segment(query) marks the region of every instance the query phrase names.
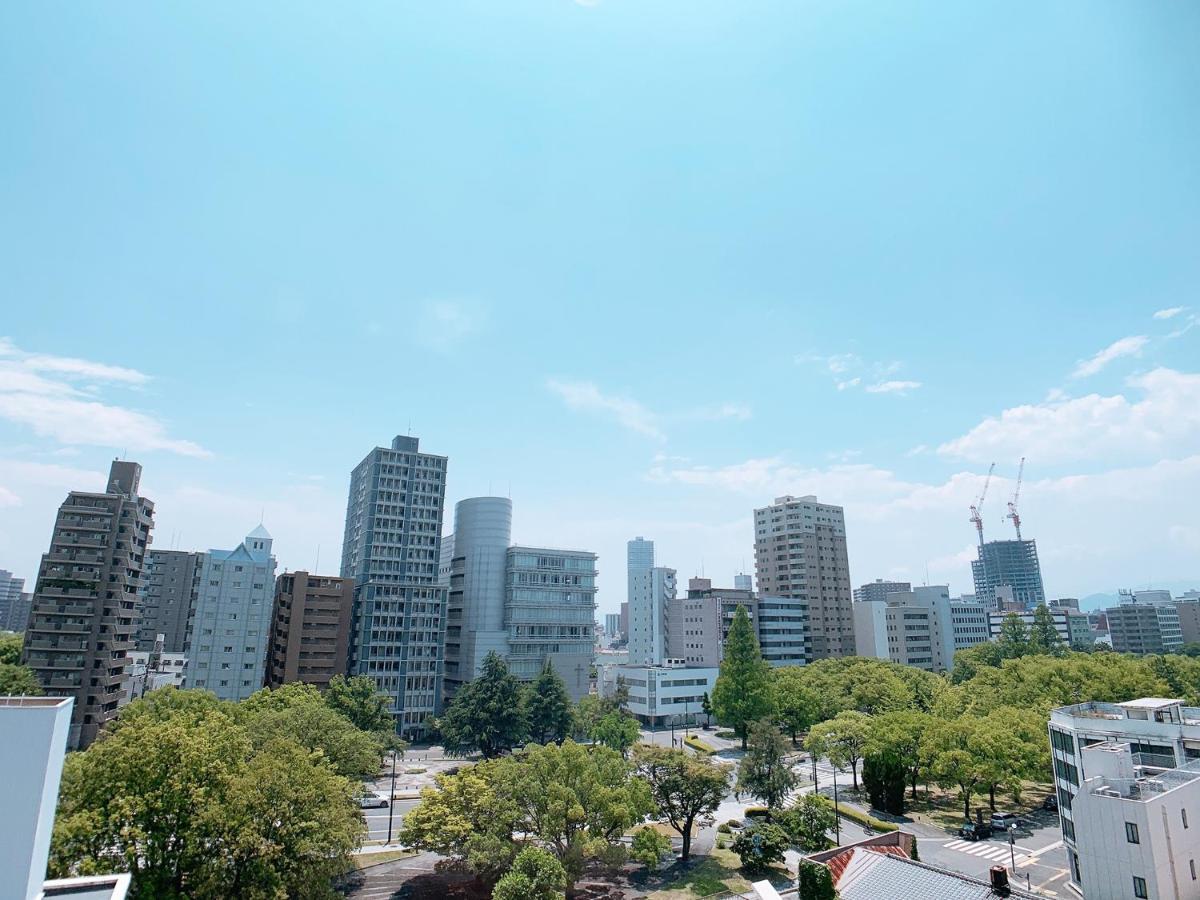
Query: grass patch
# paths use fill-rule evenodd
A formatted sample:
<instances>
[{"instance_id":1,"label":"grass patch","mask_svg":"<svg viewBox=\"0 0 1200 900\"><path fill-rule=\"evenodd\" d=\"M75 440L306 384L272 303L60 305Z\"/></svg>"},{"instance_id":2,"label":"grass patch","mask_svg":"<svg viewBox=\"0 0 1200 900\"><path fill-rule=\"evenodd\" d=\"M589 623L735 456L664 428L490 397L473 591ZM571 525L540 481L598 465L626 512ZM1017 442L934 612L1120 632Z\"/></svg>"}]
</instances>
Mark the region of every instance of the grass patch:
<instances>
[{"instance_id":1,"label":"grass patch","mask_svg":"<svg viewBox=\"0 0 1200 900\"><path fill-rule=\"evenodd\" d=\"M900 829L897 824L879 819L856 809L839 803L837 809L842 817L850 820L878 832L891 832ZM833 804L829 798L821 797L826 805L832 808Z\"/></svg>"},{"instance_id":2,"label":"grass patch","mask_svg":"<svg viewBox=\"0 0 1200 900\"><path fill-rule=\"evenodd\" d=\"M403 850L388 850L375 853L359 854L354 857L353 869L360 869L379 864L416 856L415 851Z\"/></svg>"},{"instance_id":3,"label":"grass patch","mask_svg":"<svg viewBox=\"0 0 1200 900\"><path fill-rule=\"evenodd\" d=\"M416 775L423 774L427 772L427 768L423 767L413 767L405 769L405 775Z\"/></svg>"},{"instance_id":4,"label":"grass patch","mask_svg":"<svg viewBox=\"0 0 1200 900\"><path fill-rule=\"evenodd\" d=\"M724 892L744 892L750 889L751 883L738 872L740 862L737 856L729 850L716 849L708 856L703 858L687 872L668 882L660 889L648 894L648 900L693 900Z\"/></svg>"},{"instance_id":5,"label":"grass patch","mask_svg":"<svg viewBox=\"0 0 1200 900\"><path fill-rule=\"evenodd\" d=\"M715 748L701 740L697 737L693 735L685 738L683 742L697 752L706 755L711 755L716 752Z\"/></svg>"},{"instance_id":6,"label":"grass patch","mask_svg":"<svg viewBox=\"0 0 1200 900\"><path fill-rule=\"evenodd\" d=\"M720 730L715 733L716 737L726 740L737 740L738 736L734 730Z\"/></svg>"}]
</instances>

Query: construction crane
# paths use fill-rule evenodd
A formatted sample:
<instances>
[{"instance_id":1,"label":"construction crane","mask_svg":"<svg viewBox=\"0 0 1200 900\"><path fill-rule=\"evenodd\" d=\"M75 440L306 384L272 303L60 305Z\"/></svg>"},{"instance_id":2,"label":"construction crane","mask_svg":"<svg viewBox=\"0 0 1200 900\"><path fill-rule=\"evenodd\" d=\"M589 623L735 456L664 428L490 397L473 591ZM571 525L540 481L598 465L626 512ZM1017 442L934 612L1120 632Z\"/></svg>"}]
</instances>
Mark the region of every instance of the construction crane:
<instances>
[{"instance_id":1,"label":"construction crane","mask_svg":"<svg viewBox=\"0 0 1200 900\"><path fill-rule=\"evenodd\" d=\"M1008 513L1006 518L1011 519L1014 525L1018 542L1022 539L1020 527L1020 518L1018 510L1018 503L1023 477L1023 471L1026 458L1022 457L1020 461L1018 475L1014 492L1012 498L1008 504Z\"/></svg>"},{"instance_id":2,"label":"construction crane","mask_svg":"<svg viewBox=\"0 0 1200 900\"><path fill-rule=\"evenodd\" d=\"M983 532L983 525L980 511L984 502L996 464L993 462L990 466L980 495L975 504L970 506L971 515L969 520L974 524L978 533L979 543L982 548L984 543Z\"/></svg>"}]
</instances>

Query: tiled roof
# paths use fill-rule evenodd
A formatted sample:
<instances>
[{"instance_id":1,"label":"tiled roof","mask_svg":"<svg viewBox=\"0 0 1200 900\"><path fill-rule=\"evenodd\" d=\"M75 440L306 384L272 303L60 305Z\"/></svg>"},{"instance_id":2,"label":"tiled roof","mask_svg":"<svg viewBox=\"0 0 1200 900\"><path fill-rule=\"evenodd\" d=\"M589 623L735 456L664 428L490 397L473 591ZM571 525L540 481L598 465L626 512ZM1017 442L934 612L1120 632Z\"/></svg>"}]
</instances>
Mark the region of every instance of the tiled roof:
<instances>
[{"instance_id":1,"label":"tiled roof","mask_svg":"<svg viewBox=\"0 0 1200 900\"><path fill-rule=\"evenodd\" d=\"M873 851L853 851L839 876L834 879L840 900L963 900L994 900L1001 895L996 894L988 883L955 873L935 868L907 859L901 854ZM1010 889L1004 896L1017 900L1036 900L1036 896L1018 888L1010 882Z\"/></svg>"}]
</instances>

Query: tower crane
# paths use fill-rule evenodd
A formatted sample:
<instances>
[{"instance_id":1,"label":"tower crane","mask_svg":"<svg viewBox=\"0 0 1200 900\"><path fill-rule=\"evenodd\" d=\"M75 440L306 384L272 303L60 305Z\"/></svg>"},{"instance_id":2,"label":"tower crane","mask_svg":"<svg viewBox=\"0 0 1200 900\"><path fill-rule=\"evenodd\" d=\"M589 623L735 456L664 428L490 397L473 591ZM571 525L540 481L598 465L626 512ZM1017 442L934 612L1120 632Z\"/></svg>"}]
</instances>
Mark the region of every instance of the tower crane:
<instances>
[{"instance_id":1,"label":"tower crane","mask_svg":"<svg viewBox=\"0 0 1200 900\"><path fill-rule=\"evenodd\" d=\"M1018 542L1022 539L1020 527L1020 518L1018 510L1018 503L1023 477L1023 471L1026 458L1022 457L1020 461L1018 475L1014 492L1012 498L1008 504L1008 513L1006 518L1011 519L1014 525Z\"/></svg>"},{"instance_id":2,"label":"tower crane","mask_svg":"<svg viewBox=\"0 0 1200 900\"><path fill-rule=\"evenodd\" d=\"M977 531L980 545L982 547L984 543L983 532L983 525L980 511L984 502L996 464L993 462L990 466L980 495L975 504L970 506L970 510L971 514L969 520L974 524Z\"/></svg>"}]
</instances>

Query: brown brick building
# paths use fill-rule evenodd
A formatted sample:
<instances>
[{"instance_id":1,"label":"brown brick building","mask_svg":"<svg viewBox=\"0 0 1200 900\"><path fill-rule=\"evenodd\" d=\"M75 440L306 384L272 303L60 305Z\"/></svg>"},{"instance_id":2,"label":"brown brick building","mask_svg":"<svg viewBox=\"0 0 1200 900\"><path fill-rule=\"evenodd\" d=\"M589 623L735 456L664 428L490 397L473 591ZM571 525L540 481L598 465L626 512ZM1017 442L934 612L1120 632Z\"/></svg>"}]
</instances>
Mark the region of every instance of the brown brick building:
<instances>
[{"instance_id":1,"label":"brown brick building","mask_svg":"<svg viewBox=\"0 0 1200 900\"><path fill-rule=\"evenodd\" d=\"M267 687L276 687L289 682L307 682L323 690L333 676L347 673L354 579L317 575L303 571L282 574L277 577L265 681Z\"/></svg>"}]
</instances>

